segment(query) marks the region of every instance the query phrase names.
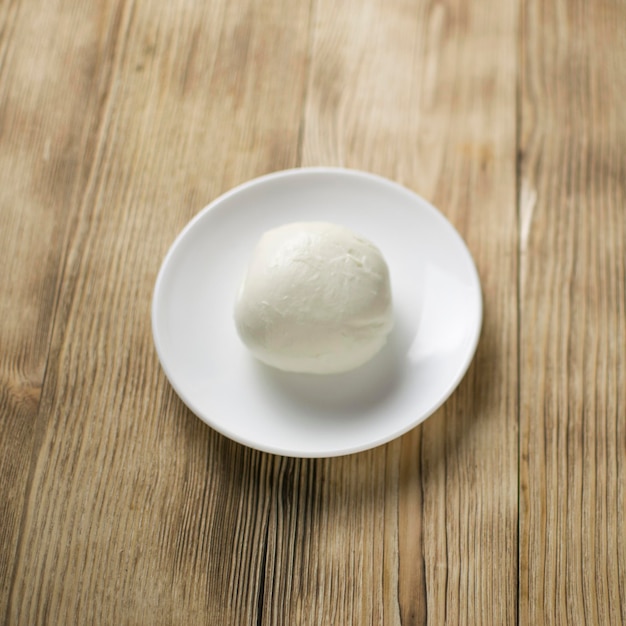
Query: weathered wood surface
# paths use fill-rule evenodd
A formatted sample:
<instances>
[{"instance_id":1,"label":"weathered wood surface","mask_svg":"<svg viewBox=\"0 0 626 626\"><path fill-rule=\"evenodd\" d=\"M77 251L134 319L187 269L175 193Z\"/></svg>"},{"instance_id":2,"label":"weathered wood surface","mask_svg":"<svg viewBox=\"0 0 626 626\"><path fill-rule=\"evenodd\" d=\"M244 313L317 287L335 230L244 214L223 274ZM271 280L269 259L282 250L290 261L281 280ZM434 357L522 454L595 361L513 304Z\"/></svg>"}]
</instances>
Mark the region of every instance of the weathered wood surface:
<instances>
[{"instance_id":1,"label":"weathered wood surface","mask_svg":"<svg viewBox=\"0 0 626 626\"><path fill-rule=\"evenodd\" d=\"M524 3L521 29L520 222L520 364L520 624L614 624L626 622L626 108L626 50L626 4L617 2L541 2L537 0Z\"/></svg>"},{"instance_id":2,"label":"weathered wood surface","mask_svg":"<svg viewBox=\"0 0 626 626\"><path fill-rule=\"evenodd\" d=\"M625 6L618 2L407 0L172 2L26 0L0 5L0 533L0 619L9 624L481 624L626 623L626 287L626 68ZM290 459L253 451L223 438L192 415L169 387L153 349L149 313L154 280L164 254L179 230L205 204L237 183L270 171L319 164L364 169L395 179L429 199L451 220L470 246L481 277L486 311L477 355L462 384L441 410L407 435L375 450L335 459Z\"/></svg>"}]
</instances>

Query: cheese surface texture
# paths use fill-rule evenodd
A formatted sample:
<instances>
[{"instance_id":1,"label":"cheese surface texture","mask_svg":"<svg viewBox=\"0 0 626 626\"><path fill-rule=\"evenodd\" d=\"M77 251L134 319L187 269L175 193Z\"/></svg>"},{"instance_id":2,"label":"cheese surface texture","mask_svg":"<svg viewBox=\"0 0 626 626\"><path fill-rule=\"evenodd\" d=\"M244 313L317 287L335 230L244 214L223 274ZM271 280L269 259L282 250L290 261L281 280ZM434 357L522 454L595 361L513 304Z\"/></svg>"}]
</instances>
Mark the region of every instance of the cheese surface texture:
<instances>
[{"instance_id":1,"label":"cheese surface texture","mask_svg":"<svg viewBox=\"0 0 626 626\"><path fill-rule=\"evenodd\" d=\"M325 222L297 222L266 231L259 241L250 261L235 304L235 322L240 338L256 358L269 365L285 371L321 374L339 373L356 368L368 361L383 347L393 326L392 299L388 267L381 253L375 245L345 227Z\"/></svg>"}]
</instances>

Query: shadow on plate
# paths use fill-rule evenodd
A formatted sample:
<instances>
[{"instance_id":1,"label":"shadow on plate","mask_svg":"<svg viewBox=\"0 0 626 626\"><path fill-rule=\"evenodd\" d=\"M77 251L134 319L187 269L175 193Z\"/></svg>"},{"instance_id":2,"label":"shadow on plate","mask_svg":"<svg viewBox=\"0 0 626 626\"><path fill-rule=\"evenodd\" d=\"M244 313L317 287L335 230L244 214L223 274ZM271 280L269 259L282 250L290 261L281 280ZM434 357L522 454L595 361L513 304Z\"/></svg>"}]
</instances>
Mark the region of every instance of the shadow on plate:
<instances>
[{"instance_id":1,"label":"shadow on plate","mask_svg":"<svg viewBox=\"0 0 626 626\"><path fill-rule=\"evenodd\" d=\"M356 369L345 373L328 375L300 374L285 372L257 362L257 369L264 382L284 397L296 403L300 409L304 407L327 413L334 418L338 412L356 415L373 408L384 401L397 389L403 378L407 352L412 340L410 329L398 318L385 346L371 361Z\"/></svg>"}]
</instances>

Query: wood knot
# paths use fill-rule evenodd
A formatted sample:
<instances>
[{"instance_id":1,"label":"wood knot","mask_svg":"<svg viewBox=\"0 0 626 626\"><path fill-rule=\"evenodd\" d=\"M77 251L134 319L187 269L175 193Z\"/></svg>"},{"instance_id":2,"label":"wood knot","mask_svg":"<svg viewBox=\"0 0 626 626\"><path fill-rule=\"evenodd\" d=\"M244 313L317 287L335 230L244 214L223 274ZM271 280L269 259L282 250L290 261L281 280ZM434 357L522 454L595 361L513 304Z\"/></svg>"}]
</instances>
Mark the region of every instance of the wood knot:
<instances>
[{"instance_id":1,"label":"wood knot","mask_svg":"<svg viewBox=\"0 0 626 626\"><path fill-rule=\"evenodd\" d=\"M36 412L38 408L41 396L42 387L41 383L37 383L24 379L19 380L13 380L5 381L5 386L9 409L24 412Z\"/></svg>"}]
</instances>

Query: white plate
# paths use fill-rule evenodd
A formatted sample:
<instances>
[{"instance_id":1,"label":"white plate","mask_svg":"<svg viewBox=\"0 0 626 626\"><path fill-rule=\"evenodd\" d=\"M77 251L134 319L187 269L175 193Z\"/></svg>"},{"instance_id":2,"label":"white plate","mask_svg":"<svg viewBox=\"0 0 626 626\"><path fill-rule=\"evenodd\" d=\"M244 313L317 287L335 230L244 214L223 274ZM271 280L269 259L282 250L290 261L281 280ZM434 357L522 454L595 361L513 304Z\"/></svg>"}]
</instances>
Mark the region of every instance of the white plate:
<instances>
[{"instance_id":1,"label":"white plate","mask_svg":"<svg viewBox=\"0 0 626 626\"><path fill-rule=\"evenodd\" d=\"M482 301L478 274L466 245L448 221L430 204L402 186L371 174L336 168L302 168L275 173L245 183L212 202L185 227L168 252L157 279L152 306L152 324L155 344L163 369L180 398L204 422L233 440L260 450L289 456L322 457L341 455L368 449L398 437L431 415L452 393L468 368L477 346L482 318ZM387 347L368 364L350 373L328 376L283 373L256 362L239 340L232 315L236 293L252 250L263 231L292 221L329 221L342 224L375 242L386 258L391 274L396 324Z\"/></svg>"}]
</instances>

